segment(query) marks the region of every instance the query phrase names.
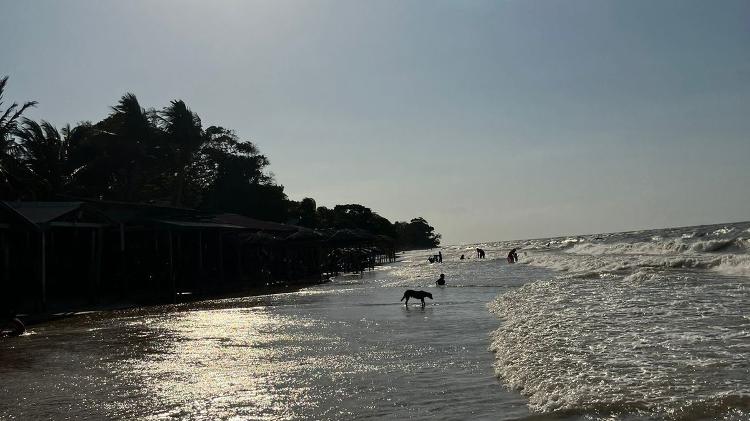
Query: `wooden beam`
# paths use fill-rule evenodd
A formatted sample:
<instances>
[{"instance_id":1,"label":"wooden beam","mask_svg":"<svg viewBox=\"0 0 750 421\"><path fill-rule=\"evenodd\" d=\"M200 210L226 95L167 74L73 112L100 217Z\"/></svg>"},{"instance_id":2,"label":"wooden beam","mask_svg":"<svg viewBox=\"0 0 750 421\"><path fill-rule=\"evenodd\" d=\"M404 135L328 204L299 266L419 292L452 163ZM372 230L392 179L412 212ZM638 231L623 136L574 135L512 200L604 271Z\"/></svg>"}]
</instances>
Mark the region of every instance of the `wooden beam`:
<instances>
[{"instance_id":1,"label":"wooden beam","mask_svg":"<svg viewBox=\"0 0 750 421\"><path fill-rule=\"evenodd\" d=\"M79 228L102 228L108 226L107 224L95 223L71 222L66 222L63 221L59 222L50 222L48 225L51 227L58 227Z\"/></svg>"}]
</instances>

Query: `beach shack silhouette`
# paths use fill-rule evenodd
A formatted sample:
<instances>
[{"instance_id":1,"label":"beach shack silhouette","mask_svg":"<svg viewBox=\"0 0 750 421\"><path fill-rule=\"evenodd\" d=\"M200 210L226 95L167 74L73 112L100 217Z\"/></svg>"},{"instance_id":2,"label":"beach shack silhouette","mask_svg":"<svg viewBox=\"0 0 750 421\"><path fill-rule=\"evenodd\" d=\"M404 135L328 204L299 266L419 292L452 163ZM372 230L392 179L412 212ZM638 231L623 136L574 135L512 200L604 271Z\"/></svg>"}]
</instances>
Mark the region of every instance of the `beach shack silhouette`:
<instances>
[{"instance_id":1,"label":"beach shack silhouette","mask_svg":"<svg viewBox=\"0 0 750 421\"><path fill-rule=\"evenodd\" d=\"M314 230L291 225L259 220L236 214L215 214L193 209L137 203L87 200L60 202L0 202L0 285L5 297L0 306L39 311L65 309L83 305L127 300L141 303L174 302L194 296L202 296L251 288L262 288L299 283L318 282L341 272L359 272L373 268L375 264L396 259L393 239L359 230Z\"/></svg>"}]
</instances>

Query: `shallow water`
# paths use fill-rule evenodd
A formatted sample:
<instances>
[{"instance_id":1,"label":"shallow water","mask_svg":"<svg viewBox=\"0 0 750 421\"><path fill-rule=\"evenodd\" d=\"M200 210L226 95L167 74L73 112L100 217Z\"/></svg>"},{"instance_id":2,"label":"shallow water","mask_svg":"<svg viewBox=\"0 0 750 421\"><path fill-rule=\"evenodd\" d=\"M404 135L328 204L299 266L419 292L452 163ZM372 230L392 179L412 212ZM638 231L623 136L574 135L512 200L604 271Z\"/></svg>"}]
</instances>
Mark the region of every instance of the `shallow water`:
<instances>
[{"instance_id":1,"label":"shallow water","mask_svg":"<svg viewBox=\"0 0 750 421\"><path fill-rule=\"evenodd\" d=\"M0 344L0 418L7 419L164 419L168 418L207 419L510 419L529 416L526 398L500 385L493 372L493 355L488 350L490 332L498 327L498 320L485 307L495 296L530 279L549 277L547 269L502 265L500 261L454 261L432 266L409 254L405 261L369 274L339 278L332 283L294 293L253 298L218 300L191 304L93 314L33 327L30 334ZM412 299L408 308L398 301L407 288L429 290L435 298L423 308ZM434 286L439 271L447 274L448 287Z\"/></svg>"},{"instance_id":2,"label":"shallow water","mask_svg":"<svg viewBox=\"0 0 750 421\"><path fill-rule=\"evenodd\" d=\"M750 420L750 223L482 244L489 259L477 260L470 245L443 248L444 264L427 264L428 251L406 253L398 263L361 276L344 276L327 284L292 293L90 314L34 327L26 335L0 342L0 419L270 419L438 419L692 420L697 419ZM399 300L405 289L423 289L434 294L423 310L414 300L406 308ZM521 247L519 264L508 265L503 257L511 247ZM434 286L440 272L446 273L447 287Z\"/></svg>"}]
</instances>

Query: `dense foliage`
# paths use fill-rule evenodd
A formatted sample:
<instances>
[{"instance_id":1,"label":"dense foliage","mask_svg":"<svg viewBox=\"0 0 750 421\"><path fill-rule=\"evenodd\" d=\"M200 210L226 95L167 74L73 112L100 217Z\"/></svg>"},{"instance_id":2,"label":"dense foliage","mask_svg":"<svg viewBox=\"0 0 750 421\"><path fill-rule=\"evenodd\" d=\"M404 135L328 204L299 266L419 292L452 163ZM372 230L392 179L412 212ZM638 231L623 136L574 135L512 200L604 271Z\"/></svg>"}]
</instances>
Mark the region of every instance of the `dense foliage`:
<instances>
[{"instance_id":1,"label":"dense foliage","mask_svg":"<svg viewBox=\"0 0 750 421\"><path fill-rule=\"evenodd\" d=\"M298 202L288 199L282 186L267 172L269 161L252 142L240 139L234 131L218 126L204 127L201 119L180 100L175 100L161 110L144 109L132 93L125 94L102 121L94 123L85 121L73 127L66 126L59 130L47 121L38 122L22 117L23 113L37 103L12 104L3 110L2 94L9 78L0 78L0 199L53 200L63 197L74 197L133 202L143 202L237 213L265 220L293 223L312 228L358 229L395 238L400 248L429 248L439 245L440 235L422 218L393 223L364 206L356 204L338 205L332 209L317 207L314 198L305 198Z\"/></svg>"}]
</instances>

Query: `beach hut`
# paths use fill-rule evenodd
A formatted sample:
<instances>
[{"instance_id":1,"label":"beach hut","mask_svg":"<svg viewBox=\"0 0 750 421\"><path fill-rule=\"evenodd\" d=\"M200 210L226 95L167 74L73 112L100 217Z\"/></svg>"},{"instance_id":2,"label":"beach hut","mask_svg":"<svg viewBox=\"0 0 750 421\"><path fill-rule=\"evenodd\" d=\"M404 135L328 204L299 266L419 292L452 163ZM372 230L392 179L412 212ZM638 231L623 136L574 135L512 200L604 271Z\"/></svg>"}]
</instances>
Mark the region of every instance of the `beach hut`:
<instances>
[{"instance_id":1,"label":"beach hut","mask_svg":"<svg viewBox=\"0 0 750 421\"><path fill-rule=\"evenodd\" d=\"M290 277L295 280L312 281L310 280L321 281L323 272L323 253L324 247L327 237L323 233L310 229L300 227L299 231L292 234L285 238L287 254L292 264L290 268L293 272Z\"/></svg>"},{"instance_id":2,"label":"beach hut","mask_svg":"<svg viewBox=\"0 0 750 421\"><path fill-rule=\"evenodd\" d=\"M233 235L238 246L233 257L233 265L236 269L238 279L243 281L244 285L255 287L262 287L279 283L288 283L294 279L298 270L295 266L298 262L291 257L290 242L285 239L298 232L300 228L296 226L269 221L260 220L242 215L230 213L224 213L213 216L215 222L228 223L241 227L241 233Z\"/></svg>"},{"instance_id":3,"label":"beach hut","mask_svg":"<svg viewBox=\"0 0 750 421\"><path fill-rule=\"evenodd\" d=\"M112 282L118 293L142 301L177 301L178 297L209 292L223 288L227 278L226 268L231 266L235 243L231 234L242 231L243 227L215 220L214 215L194 209L145 203L106 201L88 201L90 205L99 209L116 223L106 242L109 260L110 277L118 280Z\"/></svg>"},{"instance_id":4,"label":"beach hut","mask_svg":"<svg viewBox=\"0 0 750 421\"><path fill-rule=\"evenodd\" d=\"M37 308L46 309L49 296L65 301L96 300L101 286L103 231L113 223L106 215L83 202L5 202L0 202L0 246L2 250L2 270L3 290L16 304L34 302Z\"/></svg>"}]
</instances>

